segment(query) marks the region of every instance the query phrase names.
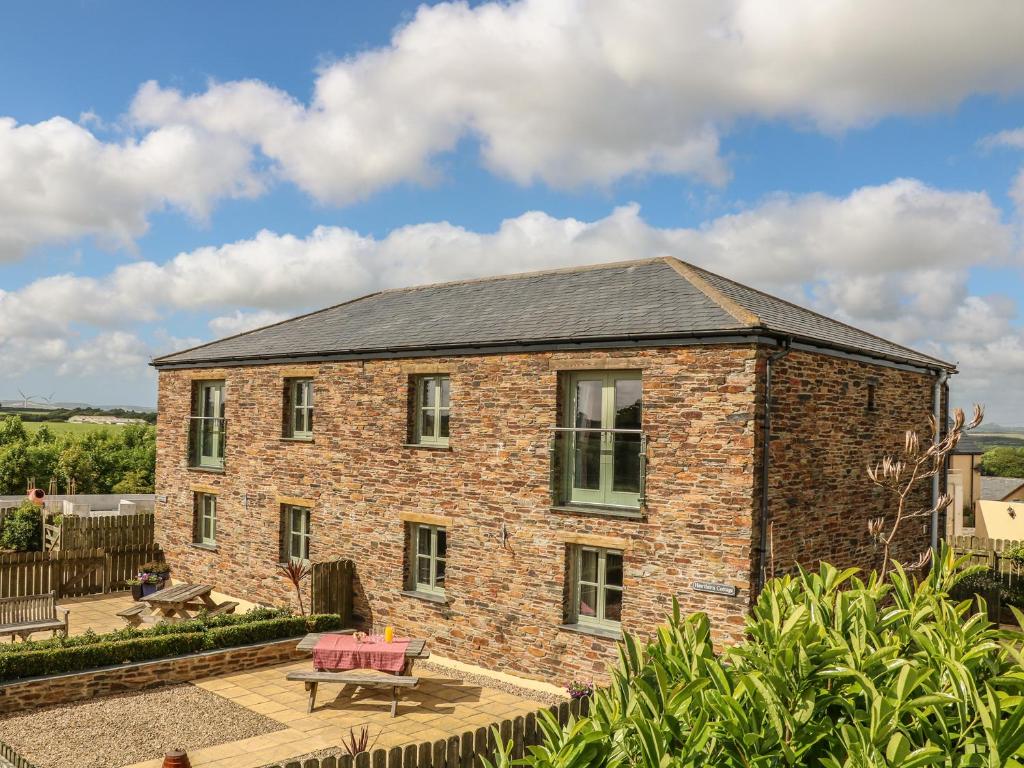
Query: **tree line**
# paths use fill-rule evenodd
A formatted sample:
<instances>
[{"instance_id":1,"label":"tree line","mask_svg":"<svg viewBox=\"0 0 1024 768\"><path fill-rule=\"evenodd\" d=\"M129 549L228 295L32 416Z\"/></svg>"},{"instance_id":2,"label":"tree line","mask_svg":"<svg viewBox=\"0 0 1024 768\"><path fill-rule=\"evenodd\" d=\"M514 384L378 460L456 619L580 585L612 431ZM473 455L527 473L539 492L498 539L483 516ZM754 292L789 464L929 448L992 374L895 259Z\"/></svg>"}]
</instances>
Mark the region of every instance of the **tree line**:
<instances>
[{"instance_id":1,"label":"tree line","mask_svg":"<svg viewBox=\"0 0 1024 768\"><path fill-rule=\"evenodd\" d=\"M0 495L13 495L25 492L30 480L45 490L53 478L62 493L73 480L76 493L153 493L156 458L155 426L134 424L113 428L57 435L44 424L34 434L27 431L20 416L0 417Z\"/></svg>"},{"instance_id":2,"label":"tree line","mask_svg":"<svg viewBox=\"0 0 1024 768\"><path fill-rule=\"evenodd\" d=\"M991 448L985 451L981 458L981 469L983 475L990 476L1024 478L1024 447L1016 447L1000 446Z\"/></svg>"}]
</instances>

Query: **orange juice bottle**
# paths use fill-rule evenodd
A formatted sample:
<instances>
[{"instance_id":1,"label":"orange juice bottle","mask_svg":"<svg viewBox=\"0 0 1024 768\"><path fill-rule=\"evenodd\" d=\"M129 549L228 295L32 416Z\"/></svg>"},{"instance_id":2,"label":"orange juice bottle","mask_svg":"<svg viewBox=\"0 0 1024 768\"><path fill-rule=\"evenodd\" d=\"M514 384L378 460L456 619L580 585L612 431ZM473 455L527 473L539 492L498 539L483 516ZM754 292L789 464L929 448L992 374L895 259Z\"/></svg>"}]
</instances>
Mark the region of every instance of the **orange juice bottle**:
<instances>
[{"instance_id":1,"label":"orange juice bottle","mask_svg":"<svg viewBox=\"0 0 1024 768\"><path fill-rule=\"evenodd\" d=\"M393 641L394 633L393 627L390 625L386 625L384 632L384 639L385 643L390 643Z\"/></svg>"}]
</instances>

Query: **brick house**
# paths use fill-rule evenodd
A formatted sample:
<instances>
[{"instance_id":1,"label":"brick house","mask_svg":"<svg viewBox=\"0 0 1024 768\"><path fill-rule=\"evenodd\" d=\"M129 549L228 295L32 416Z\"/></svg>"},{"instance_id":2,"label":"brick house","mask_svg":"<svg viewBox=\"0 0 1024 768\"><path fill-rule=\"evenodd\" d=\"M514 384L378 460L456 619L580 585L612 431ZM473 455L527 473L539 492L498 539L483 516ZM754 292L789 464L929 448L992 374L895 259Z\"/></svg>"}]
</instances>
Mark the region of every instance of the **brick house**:
<instances>
[{"instance_id":1,"label":"brick house","mask_svg":"<svg viewBox=\"0 0 1024 768\"><path fill-rule=\"evenodd\" d=\"M886 499L866 481L865 466L938 409L945 424L946 380L952 366L669 257L380 292L284 322L158 358L157 534L178 577L255 600L282 603L292 598L275 565L289 558L352 559L356 566L355 612L365 626L395 625L396 632L428 637L436 654L562 683L570 677L600 677L623 627L643 634L661 621L675 596L685 611L707 611L722 642L735 640L762 578L798 563L873 566L878 556L865 531L867 520L890 510ZM903 528L898 552L913 558L930 543L931 530L919 523ZM922 485L919 501L926 505L933 490Z\"/></svg>"}]
</instances>

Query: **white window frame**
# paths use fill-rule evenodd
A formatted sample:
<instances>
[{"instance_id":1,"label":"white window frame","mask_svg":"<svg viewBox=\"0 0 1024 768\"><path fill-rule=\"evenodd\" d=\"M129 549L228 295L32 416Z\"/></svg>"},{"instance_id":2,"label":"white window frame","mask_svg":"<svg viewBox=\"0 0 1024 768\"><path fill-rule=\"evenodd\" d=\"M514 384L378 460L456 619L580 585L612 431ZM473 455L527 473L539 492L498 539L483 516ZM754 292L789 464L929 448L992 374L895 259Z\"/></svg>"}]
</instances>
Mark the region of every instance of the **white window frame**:
<instances>
[{"instance_id":1,"label":"white window frame","mask_svg":"<svg viewBox=\"0 0 1024 768\"><path fill-rule=\"evenodd\" d=\"M441 414L450 415L451 383L450 375L446 373L433 374L420 375L415 378L415 402L413 438L415 443L424 445L449 446L449 435L441 435ZM426 385L427 381L434 381L436 394L434 406L424 405ZM423 416L425 411L432 411L434 416L433 433L423 433ZM442 403L442 381L448 381L449 400L447 404Z\"/></svg>"},{"instance_id":2,"label":"white window frame","mask_svg":"<svg viewBox=\"0 0 1024 768\"><path fill-rule=\"evenodd\" d=\"M445 563L445 585L447 581L447 547L448 531L446 526L418 523L410 524L410 540L409 544L410 562L410 570L409 587L412 591L442 596L445 594L445 587L437 585L438 561ZM425 554L419 552L419 539L421 530L429 531L430 541L430 552ZM419 565L421 559L429 561L429 582L419 582ZM443 555L438 554L438 532L442 530L445 534L445 550Z\"/></svg>"},{"instance_id":3,"label":"white window frame","mask_svg":"<svg viewBox=\"0 0 1024 768\"><path fill-rule=\"evenodd\" d=\"M621 621L605 619L607 601L606 596L607 591L614 591L620 594L620 603L624 605L625 590L623 586L607 584L607 558L609 554L617 555L625 566L624 553L620 550L584 545L577 545L572 548L573 566L572 603L570 620L576 624L617 631L621 629ZM587 616L580 612L582 586L596 586L596 595L595 616ZM597 554L597 581L583 581L582 559L584 552L592 552Z\"/></svg>"},{"instance_id":4,"label":"white window frame","mask_svg":"<svg viewBox=\"0 0 1024 768\"><path fill-rule=\"evenodd\" d=\"M309 562L309 557L311 546L311 508L292 504L283 504L282 509L282 514L284 518L283 532L284 536L283 551L285 562ZM299 513L300 528L295 527L295 513ZM298 553L296 553L296 537L298 541Z\"/></svg>"},{"instance_id":5,"label":"white window frame","mask_svg":"<svg viewBox=\"0 0 1024 768\"><path fill-rule=\"evenodd\" d=\"M288 419L289 431L289 437L300 439L313 439L314 386L312 378L299 378L289 380L289 415Z\"/></svg>"}]
</instances>

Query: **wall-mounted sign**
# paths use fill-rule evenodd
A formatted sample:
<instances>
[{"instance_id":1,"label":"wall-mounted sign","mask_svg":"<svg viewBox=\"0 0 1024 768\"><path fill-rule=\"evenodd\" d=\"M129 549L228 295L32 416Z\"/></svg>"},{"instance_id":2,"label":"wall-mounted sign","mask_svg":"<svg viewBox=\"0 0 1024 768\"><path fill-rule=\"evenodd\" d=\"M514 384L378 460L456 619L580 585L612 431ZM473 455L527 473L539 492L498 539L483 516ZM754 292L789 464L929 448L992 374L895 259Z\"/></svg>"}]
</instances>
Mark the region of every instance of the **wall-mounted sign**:
<instances>
[{"instance_id":1,"label":"wall-mounted sign","mask_svg":"<svg viewBox=\"0 0 1024 768\"><path fill-rule=\"evenodd\" d=\"M737 595L738 591L737 587L727 584L697 581L691 583L691 588L696 591L733 597Z\"/></svg>"}]
</instances>

